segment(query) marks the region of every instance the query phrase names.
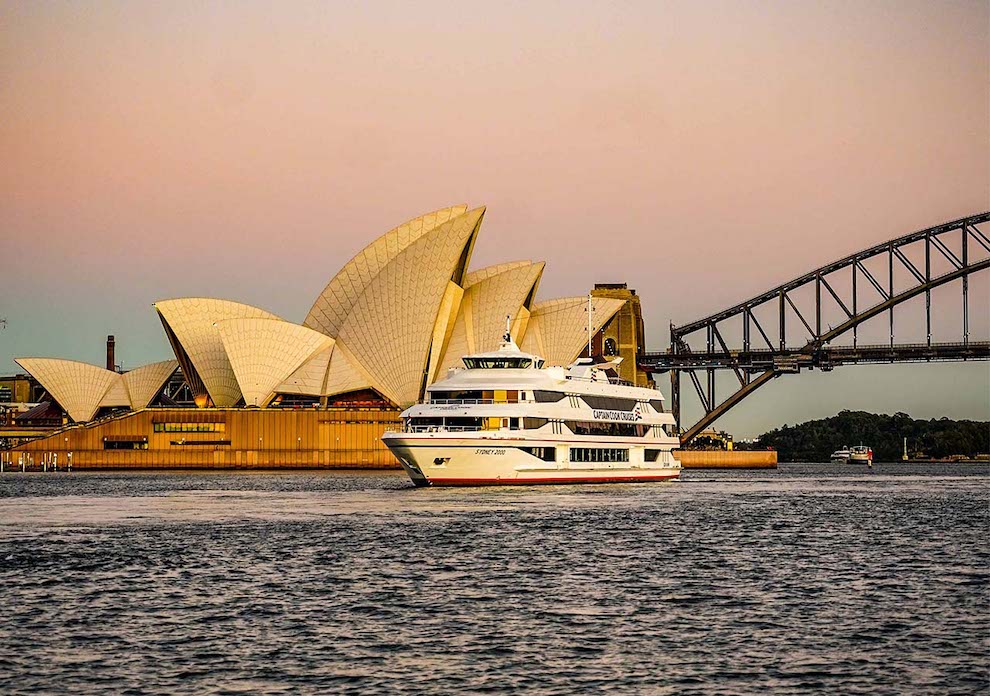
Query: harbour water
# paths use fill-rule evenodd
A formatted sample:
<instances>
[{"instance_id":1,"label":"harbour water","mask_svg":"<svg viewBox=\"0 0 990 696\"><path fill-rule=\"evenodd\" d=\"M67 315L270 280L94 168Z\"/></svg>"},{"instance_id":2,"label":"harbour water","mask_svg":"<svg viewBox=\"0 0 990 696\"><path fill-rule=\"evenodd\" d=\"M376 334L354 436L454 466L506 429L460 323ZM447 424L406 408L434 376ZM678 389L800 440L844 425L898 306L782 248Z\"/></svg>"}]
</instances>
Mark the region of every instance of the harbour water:
<instances>
[{"instance_id":1,"label":"harbour water","mask_svg":"<svg viewBox=\"0 0 990 696\"><path fill-rule=\"evenodd\" d=\"M403 475L392 472L8 474L0 475L0 693L227 693L250 692L421 693L524 691L539 694L610 693L987 693L990 623L990 468L986 465L878 465L871 471L856 466L783 464L773 471L685 471L680 483L538 488L414 489Z\"/></svg>"}]
</instances>

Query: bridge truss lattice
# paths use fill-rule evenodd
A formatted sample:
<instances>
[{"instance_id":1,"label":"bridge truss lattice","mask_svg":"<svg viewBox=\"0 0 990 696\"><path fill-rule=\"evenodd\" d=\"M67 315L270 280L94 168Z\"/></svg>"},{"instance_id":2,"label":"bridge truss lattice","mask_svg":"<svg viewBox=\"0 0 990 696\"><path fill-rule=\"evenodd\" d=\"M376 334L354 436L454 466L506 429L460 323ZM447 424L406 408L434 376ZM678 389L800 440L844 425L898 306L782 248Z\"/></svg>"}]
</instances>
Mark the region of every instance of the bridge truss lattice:
<instances>
[{"instance_id":1,"label":"bridge truss lattice","mask_svg":"<svg viewBox=\"0 0 990 696\"><path fill-rule=\"evenodd\" d=\"M821 267L731 307L688 324L670 328L670 348L665 352L644 354L640 361L642 368L651 373L671 373L671 409L681 425L681 374L687 373L705 413L697 423L682 430L682 440L685 444L749 395L778 376L812 368L827 370L842 364L887 362L922 362L990 359L990 342L970 340L970 276L990 267L990 239L981 227L990 222L990 212L983 212L886 241ZM932 341L932 290L957 280L961 281L962 341L947 343ZM899 344L895 341L894 307L924 295L927 342ZM864 322L887 313L890 341L882 345L859 345L858 329ZM717 374L731 372L738 384L728 397L718 402ZM799 344L788 346L788 333L796 330L802 335ZM852 346L832 346L834 339L851 336ZM977 299L985 311L988 298L980 295ZM833 325L828 320L828 314L838 314L838 322ZM863 302L861 287L873 301ZM693 349L691 343L705 348Z\"/></svg>"}]
</instances>

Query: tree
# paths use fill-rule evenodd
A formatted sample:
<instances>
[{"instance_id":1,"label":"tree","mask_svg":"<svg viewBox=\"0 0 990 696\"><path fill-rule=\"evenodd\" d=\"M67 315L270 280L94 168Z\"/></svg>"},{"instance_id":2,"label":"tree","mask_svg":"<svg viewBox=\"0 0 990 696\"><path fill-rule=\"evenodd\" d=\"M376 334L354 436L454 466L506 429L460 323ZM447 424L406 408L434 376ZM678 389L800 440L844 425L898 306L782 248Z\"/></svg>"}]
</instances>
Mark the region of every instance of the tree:
<instances>
[{"instance_id":1,"label":"tree","mask_svg":"<svg viewBox=\"0 0 990 696\"><path fill-rule=\"evenodd\" d=\"M926 421L912 419L909 415L901 412L891 415L843 410L833 417L810 421L793 426L784 426L761 435L753 445L755 449L775 448L782 461L828 461L832 452L842 447L863 444L872 447L877 461L897 461L901 459L904 437L908 439L909 451L916 454L938 458L960 455L970 457L990 452L990 423L978 421L953 421L946 418Z\"/></svg>"}]
</instances>

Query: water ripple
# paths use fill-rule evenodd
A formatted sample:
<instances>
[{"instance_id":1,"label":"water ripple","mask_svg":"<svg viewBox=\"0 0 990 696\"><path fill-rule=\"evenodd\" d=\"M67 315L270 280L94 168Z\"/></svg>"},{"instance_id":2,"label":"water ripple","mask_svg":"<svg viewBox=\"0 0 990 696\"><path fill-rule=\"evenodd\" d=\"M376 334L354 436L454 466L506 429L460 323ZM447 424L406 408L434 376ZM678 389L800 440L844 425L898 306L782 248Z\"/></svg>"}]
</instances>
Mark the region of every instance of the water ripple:
<instances>
[{"instance_id":1,"label":"water ripple","mask_svg":"<svg viewBox=\"0 0 990 696\"><path fill-rule=\"evenodd\" d=\"M542 694L608 693L974 693L989 689L990 568L988 467L880 467L872 474L852 467L794 466L771 472L690 472L676 485L453 490L417 490L390 473L3 475L0 479L0 573L4 610L0 618L0 692L149 693L499 693L519 691Z\"/></svg>"}]
</instances>

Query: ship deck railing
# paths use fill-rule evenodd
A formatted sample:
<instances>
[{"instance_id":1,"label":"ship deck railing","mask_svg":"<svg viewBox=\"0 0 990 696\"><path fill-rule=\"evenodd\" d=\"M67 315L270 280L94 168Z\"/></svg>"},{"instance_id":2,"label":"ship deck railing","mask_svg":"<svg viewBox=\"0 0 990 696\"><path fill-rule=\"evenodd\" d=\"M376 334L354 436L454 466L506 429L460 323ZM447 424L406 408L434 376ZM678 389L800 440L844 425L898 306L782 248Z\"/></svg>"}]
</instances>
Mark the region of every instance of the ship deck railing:
<instances>
[{"instance_id":1,"label":"ship deck railing","mask_svg":"<svg viewBox=\"0 0 990 696\"><path fill-rule=\"evenodd\" d=\"M464 426L421 425L419 426L407 426L404 428L386 428L386 432L424 433L439 432L478 432L486 429L482 427Z\"/></svg>"},{"instance_id":2,"label":"ship deck railing","mask_svg":"<svg viewBox=\"0 0 990 696\"><path fill-rule=\"evenodd\" d=\"M427 405L489 405L497 403L517 403L517 401L511 401L507 400L497 401L493 398L474 398L472 399L433 399L420 401L420 404Z\"/></svg>"},{"instance_id":3,"label":"ship deck railing","mask_svg":"<svg viewBox=\"0 0 990 696\"><path fill-rule=\"evenodd\" d=\"M634 387L638 385L630 381L619 378L606 378L606 380L594 379L594 378L571 375L566 375L565 379L574 381L578 381L601 384L606 383L613 385L628 386Z\"/></svg>"}]
</instances>

